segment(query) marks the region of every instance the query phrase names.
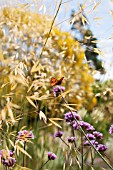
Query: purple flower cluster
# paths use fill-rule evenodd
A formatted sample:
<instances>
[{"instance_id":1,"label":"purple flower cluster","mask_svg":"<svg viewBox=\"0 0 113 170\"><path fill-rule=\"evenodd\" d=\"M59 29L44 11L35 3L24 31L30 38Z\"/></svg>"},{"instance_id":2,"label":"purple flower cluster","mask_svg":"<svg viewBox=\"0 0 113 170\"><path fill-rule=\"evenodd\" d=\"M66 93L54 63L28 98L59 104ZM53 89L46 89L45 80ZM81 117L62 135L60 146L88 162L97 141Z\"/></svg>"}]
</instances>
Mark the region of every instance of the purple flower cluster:
<instances>
[{"instance_id":1,"label":"purple flower cluster","mask_svg":"<svg viewBox=\"0 0 113 170\"><path fill-rule=\"evenodd\" d=\"M95 131L94 130L93 135L94 135L96 139L102 139L103 135L102 133Z\"/></svg>"},{"instance_id":2,"label":"purple flower cluster","mask_svg":"<svg viewBox=\"0 0 113 170\"><path fill-rule=\"evenodd\" d=\"M107 147L106 145L100 144L97 146L97 149L99 152L106 151Z\"/></svg>"},{"instance_id":3,"label":"purple flower cluster","mask_svg":"<svg viewBox=\"0 0 113 170\"><path fill-rule=\"evenodd\" d=\"M69 143L73 143L76 139L76 137L69 137L67 138Z\"/></svg>"},{"instance_id":4,"label":"purple flower cluster","mask_svg":"<svg viewBox=\"0 0 113 170\"><path fill-rule=\"evenodd\" d=\"M50 152L48 152L48 159L51 160L55 160L57 157L54 153Z\"/></svg>"},{"instance_id":5,"label":"purple flower cluster","mask_svg":"<svg viewBox=\"0 0 113 170\"><path fill-rule=\"evenodd\" d=\"M25 140L25 141L29 139L34 139L34 133L33 135L32 131L23 130L23 131L18 132L17 140Z\"/></svg>"},{"instance_id":6,"label":"purple flower cluster","mask_svg":"<svg viewBox=\"0 0 113 170\"><path fill-rule=\"evenodd\" d=\"M80 121L79 124L83 129L87 131L91 131L95 130L93 126L86 122L82 121Z\"/></svg>"},{"instance_id":7,"label":"purple flower cluster","mask_svg":"<svg viewBox=\"0 0 113 170\"><path fill-rule=\"evenodd\" d=\"M73 121L73 126L74 130L78 130L79 129L79 125L75 122L77 121Z\"/></svg>"},{"instance_id":8,"label":"purple flower cluster","mask_svg":"<svg viewBox=\"0 0 113 170\"><path fill-rule=\"evenodd\" d=\"M65 88L62 86L55 86L53 90L53 93L56 98L61 92L64 92Z\"/></svg>"},{"instance_id":9,"label":"purple flower cluster","mask_svg":"<svg viewBox=\"0 0 113 170\"><path fill-rule=\"evenodd\" d=\"M98 142L94 140L91 140L91 142L96 148L98 146ZM84 143L85 146L90 146L89 140L88 142L87 139Z\"/></svg>"},{"instance_id":10,"label":"purple flower cluster","mask_svg":"<svg viewBox=\"0 0 113 170\"><path fill-rule=\"evenodd\" d=\"M113 134L113 123L110 127L109 132L111 134Z\"/></svg>"},{"instance_id":11,"label":"purple flower cluster","mask_svg":"<svg viewBox=\"0 0 113 170\"><path fill-rule=\"evenodd\" d=\"M95 130L93 126L86 122L82 121L81 117L80 116L80 115L75 112L68 112L64 115L64 119L66 120L67 123L68 121L68 124L71 124L75 130L78 130L79 128L80 125L84 130L88 131L92 131ZM78 123L75 121L78 120Z\"/></svg>"},{"instance_id":12,"label":"purple flower cluster","mask_svg":"<svg viewBox=\"0 0 113 170\"><path fill-rule=\"evenodd\" d=\"M95 131L95 132L92 133L94 134L89 133L91 134L86 134L86 135L89 139L90 141L91 142L88 141L86 138L84 144L86 146L90 146L90 144L90 142L97 148L96 149L100 152L105 151L107 148L108 147L102 144L99 144L98 140L97 142L96 139L101 140L103 136L103 134L99 132Z\"/></svg>"},{"instance_id":13,"label":"purple flower cluster","mask_svg":"<svg viewBox=\"0 0 113 170\"><path fill-rule=\"evenodd\" d=\"M99 132L95 131L94 130L93 134L90 133L89 135L89 133L85 135L89 138L89 139L91 142L96 148L99 152L105 151L107 148L108 147L102 144L99 144L99 142L95 140L101 140L103 136L103 134ZM90 144L88 140L86 138L86 142L85 140L84 145L90 146Z\"/></svg>"},{"instance_id":14,"label":"purple flower cluster","mask_svg":"<svg viewBox=\"0 0 113 170\"><path fill-rule=\"evenodd\" d=\"M95 140L95 136L93 134L89 133L86 134L86 135L89 140Z\"/></svg>"},{"instance_id":15,"label":"purple flower cluster","mask_svg":"<svg viewBox=\"0 0 113 170\"><path fill-rule=\"evenodd\" d=\"M17 160L13 157L14 153L15 152L9 151L8 151L4 149L5 150L0 150L0 154L1 162L4 166L9 167L13 167L15 165L16 161Z\"/></svg>"},{"instance_id":16,"label":"purple flower cluster","mask_svg":"<svg viewBox=\"0 0 113 170\"><path fill-rule=\"evenodd\" d=\"M89 139L91 142L96 148L99 152L105 151L107 148L108 147L102 144L99 144L99 142L95 140L101 140L103 138L103 134L99 132L95 131L94 130L93 134L89 133L91 134L86 134L86 135ZM90 146L90 144L88 140L86 138L86 142L85 140L84 145Z\"/></svg>"},{"instance_id":17,"label":"purple flower cluster","mask_svg":"<svg viewBox=\"0 0 113 170\"><path fill-rule=\"evenodd\" d=\"M79 126L80 127L86 132L86 136L87 138L85 138L84 139L84 145L86 146L90 146L90 143L91 142L97 149L97 150L101 152L101 151L105 151L107 148L108 147L102 144L99 144L99 139L100 141L103 137L103 134L99 132L95 131L94 132L95 128L92 125L87 122L82 121L81 117L75 112L69 112L65 114L64 117L65 121L70 125L72 126L74 130L79 130ZM110 132L111 135L113 132L113 124L110 128L109 132ZM69 138L68 142L72 142L73 141L73 137L71 141L71 138ZM88 138L91 141L89 142L87 139Z\"/></svg>"},{"instance_id":18,"label":"purple flower cluster","mask_svg":"<svg viewBox=\"0 0 113 170\"><path fill-rule=\"evenodd\" d=\"M53 135L56 137L57 137L61 138L63 134L63 132L62 131L58 131Z\"/></svg>"},{"instance_id":19,"label":"purple flower cluster","mask_svg":"<svg viewBox=\"0 0 113 170\"><path fill-rule=\"evenodd\" d=\"M73 123L73 120L75 123L74 119L81 120L81 117L79 116L80 115L75 112L68 112L64 115L64 120L65 118L66 122L71 123Z\"/></svg>"},{"instance_id":20,"label":"purple flower cluster","mask_svg":"<svg viewBox=\"0 0 113 170\"><path fill-rule=\"evenodd\" d=\"M92 131L96 129L91 125L88 123L83 121L79 121L77 125L77 122L75 121L73 121L73 128L76 130L80 129L79 128L80 125L85 131Z\"/></svg>"}]
</instances>

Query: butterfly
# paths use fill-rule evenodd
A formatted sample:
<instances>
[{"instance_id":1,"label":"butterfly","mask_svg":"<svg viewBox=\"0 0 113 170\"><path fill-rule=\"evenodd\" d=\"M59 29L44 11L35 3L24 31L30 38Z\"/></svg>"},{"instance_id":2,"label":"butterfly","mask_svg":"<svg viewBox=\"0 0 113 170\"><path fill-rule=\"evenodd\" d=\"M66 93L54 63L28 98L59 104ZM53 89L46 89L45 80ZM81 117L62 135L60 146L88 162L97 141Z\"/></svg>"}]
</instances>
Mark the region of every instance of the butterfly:
<instances>
[{"instance_id":1,"label":"butterfly","mask_svg":"<svg viewBox=\"0 0 113 170\"><path fill-rule=\"evenodd\" d=\"M64 78L65 77L63 77L58 80L56 78L52 77L50 81L50 85L53 86L57 85L61 85L62 81Z\"/></svg>"}]
</instances>

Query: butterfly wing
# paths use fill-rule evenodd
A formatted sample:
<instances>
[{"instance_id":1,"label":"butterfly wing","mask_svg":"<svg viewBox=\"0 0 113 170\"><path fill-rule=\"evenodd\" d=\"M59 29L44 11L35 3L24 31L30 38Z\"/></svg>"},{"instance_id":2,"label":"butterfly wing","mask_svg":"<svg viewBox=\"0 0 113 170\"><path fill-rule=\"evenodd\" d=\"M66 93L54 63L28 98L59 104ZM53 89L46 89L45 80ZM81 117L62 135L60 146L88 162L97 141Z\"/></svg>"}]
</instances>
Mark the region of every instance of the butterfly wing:
<instances>
[{"instance_id":1,"label":"butterfly wing","mask_svg":"<svg viewBox=\"0 0 113 170\"><path fill-rule=\"evenodd\" d=\"M50 81L50 85L53 86L57 85L58 81L56 78L52 77Z\"/></svg>"},{"instance_id":2,"label":"butterfly wing","mask_svg":"<svg viewBox=\"0 0 113 170\"><path fill-rule=\"evenodd\" d=\"M52 77L50 81L50 85L52 86L59 85L61 84L63 79L65 78L63 77L58 80L56 78Z\"/></svg>"},{"instance_id":3,"label":"butterfly wing","mask_svg":"<svg viewBox=\"0 0 113 170\"><path fill-rule=\"evenodd\" d=\"M63 77L59 79L56 85L61 85L62 81L63 81L64 77Z\"/></svg>"}]
</instances>

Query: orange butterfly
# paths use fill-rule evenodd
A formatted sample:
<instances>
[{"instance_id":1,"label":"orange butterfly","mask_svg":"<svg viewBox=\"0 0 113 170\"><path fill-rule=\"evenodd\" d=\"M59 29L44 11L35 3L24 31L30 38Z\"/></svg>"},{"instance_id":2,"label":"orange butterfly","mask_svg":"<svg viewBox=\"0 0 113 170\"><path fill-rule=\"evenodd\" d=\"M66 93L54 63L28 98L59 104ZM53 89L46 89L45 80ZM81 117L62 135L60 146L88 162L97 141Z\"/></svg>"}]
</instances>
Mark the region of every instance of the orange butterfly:
<instances>
[{"instance_id":1,"label":"orange butterfly","mask_svg":"<svg viewBox=\"0 0 113 170\"><path fill-rule=\"evenodd\" d=\"M50 81L50 85L53 86L57 85L61 85L62 81L64 78L65 77L63 77L58 80L56 78L52 77Z\"/></svg>"}]
</instances>

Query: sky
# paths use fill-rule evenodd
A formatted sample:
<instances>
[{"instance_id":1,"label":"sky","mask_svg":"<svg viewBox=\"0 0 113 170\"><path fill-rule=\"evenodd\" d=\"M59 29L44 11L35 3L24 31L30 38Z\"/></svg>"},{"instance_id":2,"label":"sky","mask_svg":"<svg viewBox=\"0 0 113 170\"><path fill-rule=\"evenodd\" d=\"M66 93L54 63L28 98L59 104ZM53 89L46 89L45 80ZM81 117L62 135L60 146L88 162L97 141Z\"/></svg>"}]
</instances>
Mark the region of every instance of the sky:
<instances>
[{"instance_id":1,"label":"sky","mask_svg":"<svg viewBox=\"0 0 113 170\"><path fill-rule=\"evenodd\" d=\"M71 12L72 9L77 10L80 4L85 4L85 8L84 12L86 16L88 19L90 29L93 31L94 36L96 36L98 40L98 46L101 50L103 55L100 56L107 71L107 74L101 79L108 79L112 78L113 79L113 33L113 16L110 14L113 14L113 0L66 0L62 0L64 2L61 6L60 10L56 19L55 25L56 25L63 31L70 31L71 25L70 27L69 20ZM14 1L8 0L0 0L0 5L4 7L10 4L11 5L18 6L21 2L21 4L25 3L29 3L31 9L36 11L37 13L41 13L49 15L54 16L56 10L60 1L60 0L12 0ZM96 6L97 4L97 6L93 11L94 6Z\"/></svg>"}]
</instances>

